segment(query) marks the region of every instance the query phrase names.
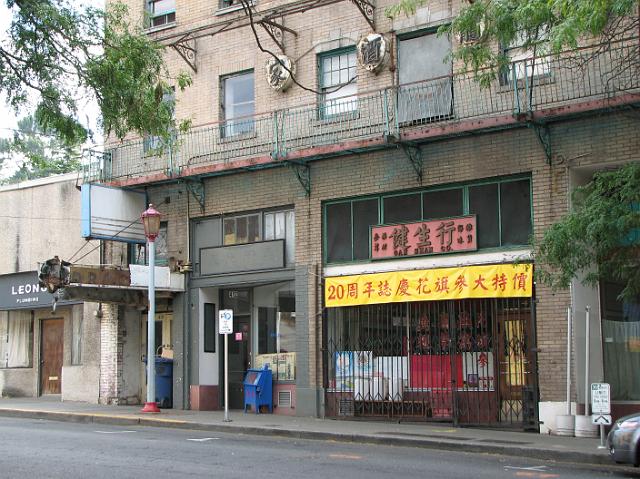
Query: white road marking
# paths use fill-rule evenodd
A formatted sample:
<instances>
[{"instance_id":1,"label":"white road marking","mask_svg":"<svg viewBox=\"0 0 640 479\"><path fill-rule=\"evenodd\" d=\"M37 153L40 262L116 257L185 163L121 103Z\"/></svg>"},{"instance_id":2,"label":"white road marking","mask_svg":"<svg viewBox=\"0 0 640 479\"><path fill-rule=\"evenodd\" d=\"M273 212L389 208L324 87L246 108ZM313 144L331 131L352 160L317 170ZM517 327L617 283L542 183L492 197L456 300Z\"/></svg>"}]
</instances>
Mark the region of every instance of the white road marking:
<instances>
[{"instance_id":1,"label":"white road marking","mask_svg":"<svg viewBox=\"0 0 640 479\"><path fill-rule=\"evenodd\" d=\"M205 438L191 438L187 439L188 441L199 442L205 442L213 440L219 440L219 438L215 437L209 437Z\"/></svg>"},{"instance_id":2,"label":"white road marking","mask_svg":"<svg viewBox=\"0 0 640 479\"><path fill-rule=\"evenodd\" d=\"M106 434L118 434L135 433L136 431L129 430L126 430L122 431L94 431L95 433Z\"/></svg>"},{"instance_id":3,"label":"white road marking","mask_svg":"<svg viewBox=\"0 0 640 479\"><path fill-rule=\"evenodd\" d=\"M520 470L531 471L542 472L546 471L547 467L548 466L542 465L540 466L522 467L508 466L504 466L505 471L506 470Z\"/></svg>"}]
</instances>

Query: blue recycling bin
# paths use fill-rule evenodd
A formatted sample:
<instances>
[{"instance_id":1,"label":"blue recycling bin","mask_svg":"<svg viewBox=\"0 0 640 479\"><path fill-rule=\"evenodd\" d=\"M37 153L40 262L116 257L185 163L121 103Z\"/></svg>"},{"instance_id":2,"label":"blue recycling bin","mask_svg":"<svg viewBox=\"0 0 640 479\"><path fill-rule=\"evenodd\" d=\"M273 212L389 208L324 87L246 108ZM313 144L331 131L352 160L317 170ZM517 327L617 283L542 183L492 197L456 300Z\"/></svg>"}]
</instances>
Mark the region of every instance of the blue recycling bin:
<instances>
[{"instance_id":1,"label":"blue recycling bin","mask_svg":"<svg viewBox=\"0 0 640 479\"><path fill-rule=\"evenodd\" d=\"M155 400L160 408L172 408L173 390L173 360L159 356L155 356L155 372L154 376L155 380ZM147 363L146 356L144 360L145 365Z\"/></svg>"}]
</instances>

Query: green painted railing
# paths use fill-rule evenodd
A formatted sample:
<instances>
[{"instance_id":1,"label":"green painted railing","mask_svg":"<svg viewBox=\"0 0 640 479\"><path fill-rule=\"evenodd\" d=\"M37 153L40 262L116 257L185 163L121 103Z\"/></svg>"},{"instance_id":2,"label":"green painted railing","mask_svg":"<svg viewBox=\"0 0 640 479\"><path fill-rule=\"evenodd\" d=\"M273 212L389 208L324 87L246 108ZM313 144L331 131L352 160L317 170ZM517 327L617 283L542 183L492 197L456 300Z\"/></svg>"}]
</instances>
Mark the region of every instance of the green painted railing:
<instances>
[{"instance_id":1,"label":"green painted railing","mask_svg":"<svg viewBox=\"0 0 640 479\"><path fill-rule=\"evenodd\" d=\"M588 100L606 99L640 91L639 46L636 38L607 49L595 46L557 55L513 62L510 69L497 76L488 86L482 87L472 73L462 73L338 99L331 103L300 106L194 128L163 143L156 139L124 142L102 153L91 151L85 155L83 177L85 182L100 182L158 174L177 176L197 172L198 167L217 165L233 168L234 161L268 155L275 161L284 159L293 152L358 140L394 137L429 124L453 124L467 120L528 113Z\"/></svg>"}]
</instances>

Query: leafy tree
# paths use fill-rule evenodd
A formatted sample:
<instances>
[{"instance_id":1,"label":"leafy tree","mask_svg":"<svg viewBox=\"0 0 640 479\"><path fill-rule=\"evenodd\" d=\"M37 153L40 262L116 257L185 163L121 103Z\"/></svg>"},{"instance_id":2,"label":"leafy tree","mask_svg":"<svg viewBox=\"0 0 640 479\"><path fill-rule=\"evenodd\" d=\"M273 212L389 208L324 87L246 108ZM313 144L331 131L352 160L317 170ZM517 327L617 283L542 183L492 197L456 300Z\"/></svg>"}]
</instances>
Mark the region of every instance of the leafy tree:
<instances>
[{"instance_id":1,"label":"leafy tree","mask_svg":"<svg viewBox=\"0 0 640 479\"><path fill-rule=\"evenodd\" d=\"M68 0L4 0L14 16L8 32L8 41L0 43L0 89L6 96L10 105L18 112L34 103L34 119L42 130L56 134L66 146L82 144L91 133L78 121L78 116L88 98L95 97L102 113L101 126L106 134L122 138L129 132L167 137L176 125L171 113L173 105L162 101L163 94L168 91L170 82L175 82L182 90L190 84L190 78L185 73L170 79L162 57L162 47L142 32L140 27L129 24L126 7L121 4L114 4L106 11L91 7L75 9Z\"/></svg>"},{"instance_id":2,"label":"leafy tree","mask_svg":"<svg viewBox=\"0 0 640 479\"><path fill-rule=\"evenodd\" d=\"M70 145L61 141L40 127L32 116L19 120L18 129L14 131L12 138L8 139L0 139L0 164L9 159L18 162L18 170L5 181L11 183L63 173L76 171L80 165L79 156L80 158L79 145Z\"/></svg>"},{"instance_id":3,"label":"leafy tree","mask_svg":"<svg viewBox=\"0 0 640 479\"><path fill-rule=\"evenodd\" d=\"M584 283L594 285L603 279L621 283L625 286L622 292L623 297L631 298L640 295L640 162L633 162L613 171L602 171L595 174L591 182L585 186L577 188L573 194L573 210L559 222L551 226L544 234L536 249L536 264L541 281L555 288L567 288L573 279L584 273Z\"/></svg>"},{"instance_id":4,"label":"leafy tree","mask_svg":"<svg viewBox=\"0 0 640 479\"><path fill-rule=\"evenodd\" d=\"M525 49L540 53L541 46L548 52L553 53L576 48L581 38L595 37L606 47L610 46L612 39L628 36L637 36L640 23L638 15L639 0L470 0L451 23L442 27L439 31L463 38L475 38L474 42L462 42L451 55L478 74L478 78L485 83L494 78L497 73L508 64L509 60L499 46L518 45ZM429 0L401 0L386 10L386 14L393 18L403 13L408 16L414 14L417 8L425 4ZM632 61L638 65L638 42L622 62Z\"/></svg>"}]
</instances>

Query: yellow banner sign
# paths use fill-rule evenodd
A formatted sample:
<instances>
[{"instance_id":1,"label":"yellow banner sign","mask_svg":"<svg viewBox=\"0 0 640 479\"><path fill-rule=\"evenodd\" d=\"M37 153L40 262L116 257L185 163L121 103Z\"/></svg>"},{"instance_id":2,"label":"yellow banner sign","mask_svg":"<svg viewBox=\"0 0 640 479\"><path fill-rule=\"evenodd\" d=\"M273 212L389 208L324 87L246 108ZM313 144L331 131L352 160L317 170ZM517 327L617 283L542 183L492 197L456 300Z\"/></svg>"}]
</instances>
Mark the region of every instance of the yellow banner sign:
<instances>
[{"instance_id":1,"label":"yellow banner sign","mask_svg":"<svg viewBox=\"0 0 640 479\"><path fill-rule=\"evenodd\" d=\"M502 264L393 272L325 278L325 307L336 307L400 302L445 300L454 299L481 298L531 297L533 289L533 264Z\"/></svg>"}]
</instances>

